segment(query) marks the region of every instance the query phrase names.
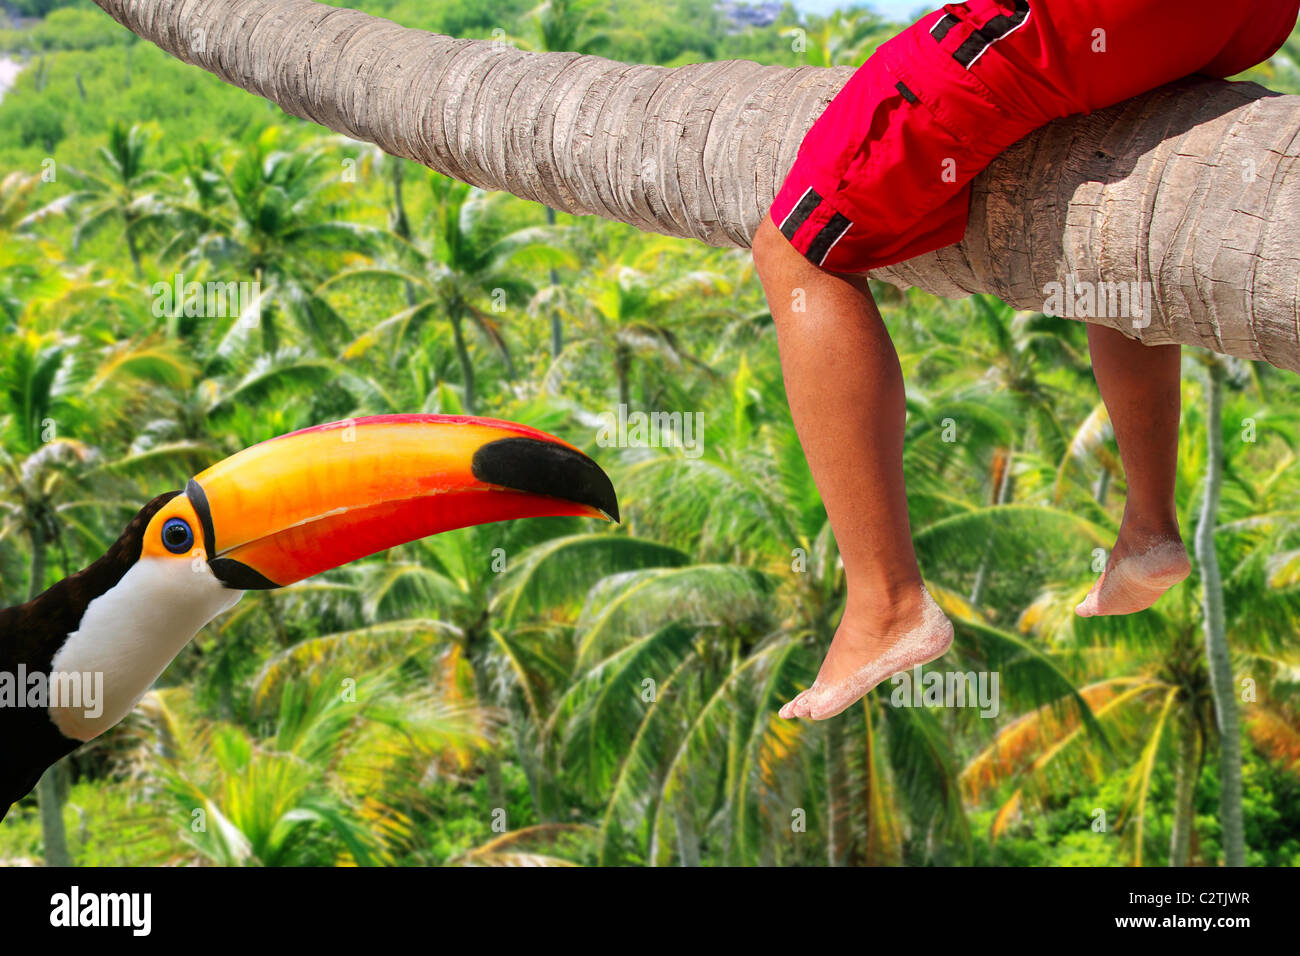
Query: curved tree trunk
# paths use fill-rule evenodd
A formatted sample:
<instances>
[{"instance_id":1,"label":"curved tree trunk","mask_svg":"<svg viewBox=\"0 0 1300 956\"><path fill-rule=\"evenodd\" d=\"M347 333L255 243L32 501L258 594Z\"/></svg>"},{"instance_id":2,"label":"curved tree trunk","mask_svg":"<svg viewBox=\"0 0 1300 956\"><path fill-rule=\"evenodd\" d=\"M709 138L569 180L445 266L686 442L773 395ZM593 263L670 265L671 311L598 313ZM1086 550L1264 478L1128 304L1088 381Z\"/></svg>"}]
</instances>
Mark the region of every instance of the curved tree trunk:
<instances>
[{"instance_id":1,"label":"curved tree trunk","mask_svg":"<svg viewBox=\"0 0 1300 956\"><path fill-rule=\"evenodd\" d=\"M854 68L782 67L732 60L670 68L623 64L593 56L520 51L502 42L460 40L407 28L360 12L302 0L96 0L115 20L181 59L275 102L289 112L480 187L504 190L566 212L602 215L651 231L746 247L795 158L804 134ZM1052 281L1149 283L1154 315L1143 329L1127 317L1089 318L1152 344L1180 342L1300 371L1300 164L1296 163L1300 97L1274 95L1254 85L1192 78L1101 111L1054 122L1006 151L974 184L971 221L964 242L873 273L885 281L951 297L986 291L1019 308L1042 310Z\"/></svg>"}]
</instances>

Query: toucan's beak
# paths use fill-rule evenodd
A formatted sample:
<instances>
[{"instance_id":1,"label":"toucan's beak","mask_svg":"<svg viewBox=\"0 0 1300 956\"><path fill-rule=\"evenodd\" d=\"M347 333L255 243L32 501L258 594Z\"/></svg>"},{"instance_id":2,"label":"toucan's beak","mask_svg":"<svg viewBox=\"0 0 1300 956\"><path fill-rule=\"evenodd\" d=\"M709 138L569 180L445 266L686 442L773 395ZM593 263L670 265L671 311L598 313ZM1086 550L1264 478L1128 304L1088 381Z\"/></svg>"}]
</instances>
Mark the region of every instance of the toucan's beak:
<instances>
[{"instance_id":1,"label":"toucan's beak","mask_svg":"<svg viewBox=\"0 0 1300 956\"><path fill-rule=\"evenodd\" d=\"M276 588L405 542L454 528L524 517L573 515L618 520L617 500L610 479L589 457L554 436L520 425L492 419L427 415L398 415L354 419L299 431L247 448L192 478L185 492L198 513L210 568L231 589Z\"/></svg>"}]
</instances>

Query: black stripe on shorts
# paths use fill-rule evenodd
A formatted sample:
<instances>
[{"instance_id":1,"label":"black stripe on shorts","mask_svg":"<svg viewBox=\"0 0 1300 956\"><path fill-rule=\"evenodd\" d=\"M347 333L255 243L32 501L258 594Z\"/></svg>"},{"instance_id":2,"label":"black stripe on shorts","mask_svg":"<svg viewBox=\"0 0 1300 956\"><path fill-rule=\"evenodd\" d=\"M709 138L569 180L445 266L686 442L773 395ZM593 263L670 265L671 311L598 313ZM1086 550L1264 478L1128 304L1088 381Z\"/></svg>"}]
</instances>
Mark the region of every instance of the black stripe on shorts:
<instances>
[{"instance_id":1,"label":"black stripe on shorts","mask_svg":"<svg viewBox=\"0 0 1300 956\"><path fill-rule=\"evenodd\" d=\"M823 263L832 246L839 240L852 224L848 218L836 212L819 232L810 244L805 256L812 263L819 266Z\"/></svg>"},{"instance_id":2,"label":"black stripe on shorts","mask_svg":"<svg viewBox=\"0 0 1300 956\"><path fill-rule=\"evenodd\" d=\"M953 53L953 57L964 67L969 69L973 63L990 45L1006 36L1023 24L1030 12L1029 0L1015 0L1015 11L1011 14L1000 14L992 18L983 26L974 31Z\"/></svg>"},{"instance_id":3,"label":"black stripe on shorts","mask_svg":"<svg viewBox=\"0 0 1300 956\"><path fill-rule=\"evenodd\" d=\"M780 231L788 240L793 241L795 234L822 201L822 197L814 190L810 186L795 206L780 225Z\"/></svg>"},{"instance_id":4,"label":"black stripe on shorts","mask_svg":"<svg viewBox=\"0 0 1300 956\"><path fill-rule=\"evenodd\" d=\"M952 14L948 13L938 20L932 28L930 32L936 41L942 41L946 36L950 29L959 22L958 18Z\"/></svg>"}]
</instances>

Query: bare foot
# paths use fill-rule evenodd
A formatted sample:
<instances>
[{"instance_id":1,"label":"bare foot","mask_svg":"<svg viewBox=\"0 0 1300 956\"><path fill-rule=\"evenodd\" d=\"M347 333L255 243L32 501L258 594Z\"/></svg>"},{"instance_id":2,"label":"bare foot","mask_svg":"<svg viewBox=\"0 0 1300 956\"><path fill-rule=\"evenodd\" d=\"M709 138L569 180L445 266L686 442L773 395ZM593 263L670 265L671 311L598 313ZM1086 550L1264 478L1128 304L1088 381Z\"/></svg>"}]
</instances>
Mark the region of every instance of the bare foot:
<instances>
[{"instance_id":1,"label":"bare foot","mask_svg":"<svg viewBox=\"0 0 1300 956\"><path fill-rule=\"evenodd\" d=\"M1119 539L1103 573L1083 601L1074 609L1080 617L1128 614L1144 610L1152 606L1164 592L1187 577L1190 572L1190 564L1184 545L1177 531L1152 534L1127 533L1122 526Z\"/></svg>"},{"instance_id":2,"label":"bare foot","mask_svg":"<svg viewBox=\"0 0 1300 956\"><path fill-rule=\"evenodd\" d=\"M881 614L852 614L846 611L814 684L780 709L780 716L788 719L798 717L820 720L835 716L861 698L880 683L898 673L940 657L951 647L954 628L923 585L918 587L915 596Z\"/></svg>"}]
</instances>

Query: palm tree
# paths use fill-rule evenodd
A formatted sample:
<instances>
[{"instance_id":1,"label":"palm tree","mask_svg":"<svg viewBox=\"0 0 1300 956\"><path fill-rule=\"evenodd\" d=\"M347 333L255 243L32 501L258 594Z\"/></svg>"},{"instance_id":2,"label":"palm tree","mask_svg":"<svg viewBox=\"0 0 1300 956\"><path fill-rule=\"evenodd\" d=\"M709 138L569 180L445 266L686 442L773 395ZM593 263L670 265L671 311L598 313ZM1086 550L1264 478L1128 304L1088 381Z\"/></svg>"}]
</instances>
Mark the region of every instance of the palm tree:
<instances>
[{"instance_id":1,"label":"palm tree","mask_svg":"<svg viewBox=\"0 0 1300 956\"><path fill-rule=\"evenodd\" d=\"M530 35L522 37L524 47L547 52L574 52L589 54L606 39L600 29L609 21L609 14L597 0L545 0L525 15Z\"/></svg>"},{"instance_id":2,"label":"palm tree","mask_svg":"<svg viewBox=\"0 0 1300 956\"><path fill-rule=\"evenodd\" d=\"M298 647L297 653L274 658L254 688L271 723L269 736L259 738L240 725L200 717L187 688L171 687L150 692L128 732L136 752L129 758L137 773L164 792L166 802L155 823L165 832L179 834L192 856L219 865L390 865L420 843L415 821L420 782L432 763L453 763L483 743L464 710L403 687L391 673L403 654L394 652L385 666L358 678L338 660L314 661Z\"/></svg>"},{"instance_id":3,"label":"palm tree","mask_svg":"<svg viewBox=\"0 0 1300 956\"><path fill-rule=\"evenodd\" d=\"M807 65L824 67L841 66L858 66L874 53L877 46L889 38L897 27L869 10L855 8L846 11L836 10L819 20L815 31L809 32L801 28L788 28L782 31L782 36L796 38L798 44L795 48Z\"/></svg>"},{"instance_id":4,"label":"palm tree","mask_svg":"<svg viewBox=\"0 0 1300 956\"><path fill-rule=\"evenodd\" d=\"M629 449L618 482L628 500L654 504L628 510L624 522L634 534L664 541L634 556L650 565L611 572L607 563L576 558L586 543L554 544L539 559L528 554L501 592L508 620L525 608L552 631L571 634L571 676L545 721L544 739L579 803L604 801L598 845L603 862L631 859L694 865L711 852L732 863L825 860L835 863L900 861L908 833L961 842L965 822L957 795L955 761L936 718L924 711L893 706L879 693L840 720L809 726L775 719L778 702L810 679L843 607L844 583L830 531L788 420L773 417L781 407L779 378L770 366L758 377L742 359L719 403L707 407L702 457L685 461L677 448ZM941 589L951 614L963 615L972 657L1016 672L1019 701L1073 700L1071 685L1052 660L1017 637L990 626L948 589ZM985 515L918 524L920 537L933 552L965 549L1005 518ZM811 840L791 830L791 810L807 816ZM1067 524L1072 519L1051 514L1038 520ZM911 848L917 856L946 851Z\"/></svg>"},{"instance_id":5,"label":"palm tree","mask_svg":"<svg viewBox=\"0 0 1300 956\"><path fill-rule=\"evenodd\" d=\"M311 0L278 0L267 18L240 14L259 29L228 32L215 27L235 20L235 0L195 8L178 0L96 0L115 20L174 55L275 101L291 114L307 116L482 188L503 189L563 211L606 216L644 229L727 245L747 245L792 163L800 139L853 70L845 67L816 71L729 61L677 67L628 66L592 57L516 50L492 41L464 42L419 31L396 34L390 23L356 11L331 9L327 18ZM1156 323L1141 332L1144 342L1195 344L1300 371L1285 258L1252 253L1246 270L1236 256L1212 256L1179 239L1183 227L1198 235L1233 235L1234 249L1293 248L1295 226L1277 198L1300 189L1300 173L1264 144L1270 131L1300 124L1300 99L1207 79L1191 79L1093 114L1052 123L1005 152L976 182L976 211L959 252L935 252L877 272L879 278L949 296L989 291L1020 309L1042 309L1047 281L1150 283ZM1158 191L1165 209L1197 208L1197 221L1155 224L1131 213ZM1243 169L1255 171L1244 191L1269 202L1238 214ZM1205 152L1193 156L1179 150L1183 130L1196 128ZM1037 238L1026 255L1003 255L1012 236ZM223 41L197 49L186 40L198 28ZM1154 249L1178 249L1174 260L1151 261ZM1133 331L1128 318L1092 320ZM472 95L464 95L464 76L481 77ZM1079 198L1070 202L1033 202L1047 195ZM1217 289L1213 300L1196 292L1205 282ZM326 66L308 50L331 50ZM401 96L375 97L376 89L402 91Z\"/></svg>"},{"instance_id":6,"label":"palm tree","mask_svg":"<svg viewBox=\"0 0 1300 956\"><path fill-rule=\"evenodd\" d=\"M1206 656L1208 660L1220 743L1220 810L1223 832L1225 865L1244 866L1245 852L1242 801L1240 722L1226 632L1223 587L1215 542L1215 531L1219 513L1224 461L1222 426L1222 410L1225 373L1222 363L1213 357L1207 357L1206 466L1202 504L1194 538L1194 550L1202 583L1203 614Z\"/></svg>"},{"instance_id":7,"label":"palm tree","mask_svg":"<svg viewBox=\"0 0 1300 956\"><path fill-rule=\"evenodd\" d=\"M379 321L350 344L343 355L356 359L377 342L389 337L394 360L430 320L446 316L461 376L461 402L466 412L473 414L476 408L475 364L465 332L466 323L472 324L495 349L504 363L507 377L513 377L514 367L501 316L511 302L526 303L533 292L526 269L555 263L572 264L573 258L556 245L557 233L544 227L513 228L500 216L501 197L495 197L438 175L430 176L435 220L429 248L404 243L394 248L390 263L360 266L339 273L320 285L321 292L347 280L397 280L409 291L409 303L398 312Z\"/></svg>"},{"instance_id":8,"label":"palm tree","mask_svg":"<svg viewBox=\"0 0 1300 956\"><path fill-rule=\"evenodd\" d=\"M983 471L988 475L987 492L991 504L1000 505L1013 501L1018 455L1035 454L1050 460L1064 457L1067 437L1060 419L1060 407L1085 383L1091 388L1091 375L1074 333L1082 329L1060 329L1058 320L1039 313L1019 313L990 296L979 295L944 313L954 313L952 322L928 320L918 323L904 310L903 318L907 347L904 355L917 356L907 370L923 383L944 381L946 372L958 371L958 379L944 385L942 402L954 402L964 409L980 403L996 411L1006 405L1006 418ZM968 599L973 606L983 605L992 568L991 555L986 549L975 576ZM982 417L989 423L992 417L986 411Z\"/></svg>"},{"instance_id":9,"label":"palm tree","mask_svg":"<svg viewBox=\"0 0 1300 956\"><path fill-rule=\"evenodd\" d=\"M249 337L257 329L265 354L276 354L284 343L281 316L289 318L315 348L328 355L353 336L347 322L317 290L321 282L335 273L341 259L371 252L386 234L379 230L343 219L338 182L329 186L338 169L337 156L323 146L285 147L285 129L273 126L262 129L241 149L228 169L212 161L207 168L221 176L221 205L194 203L175 218L179 229L168 253L179 252L181 268L193 271L206 268L207 274L222 282L243 281L258 290L252 301L240 301L240 314L204 318L205 324L223 320L227 337Z\"/></svg>"},{"instance_id":10,"label":"palm tree","mask_svg":"<svg viewBox=\"0 0 1300 956\"><path fill-rule=\"evenodd\" d=\"M76 191L55 201L58 207L76 213L77 220L73 247L80 246L110 223L121 226L136 280L143 278L142 263L139 245L141 231L169 214L168 193L173 191L163 173L148 166L146 156L149 144L149 134L145 127L134 123L129 129L119 122L110 127L108 143L98 151L106 176L73 169L65 170L77 187Z\"/></svg>"},{"instance_id":11,"label":"palm tree","mask_svg":"<svg viewBox=\"0 0 1300 956\"><path fill-rule=\"evenodd\" d=\"M725 272L709 267L713 264L684 261L670 242L633 234L615 238L613 244L582 251L589 263L571 291L560 297L559 305L578 331L548 375L548 387L559 388L564 378L589 378L593 372L584 358L595 355L603 361L611 345L618 404L631 407L633 379L640 373L641 403L646 408L658 407L688 366L711 375L709 364L687 347L693 329L717 328L734 319L735 280Z\"/></svg>"},{"instance_id":12,"label":"palm tree","mask_svg":"<svg viewBox=\"0 0 1300 956\"><path fill-rule=\"evenodd\" d=\"M963 782L973 800L1009 779L1017 783L995 818L994 837L1005 831L1024 808L1026 795L1046 796L1041 784L1064 765L1092 780L1121 768L1128 786L1123 818L1132 821L1132 859L1140 865L1147 852L1146 824L1155 768L1167 761L1174 777L1169 864L1185 865L1193 859L1193 802L1202 759L1218 738L1224 862L1243 850L1240 801L1231 821L1229 775L1240 774L1241 749L1237 697L1228 650L1230 643L1267 673L1280 664L1277 653L1294 635L1300 604L1284 569L1296 536L1292 510L1294 480L1286 466L1293 456L1284 455L1281 467L1253 485L1233 460L1254 453L1256 444L1223 442L1222 397L1210 399L1203 414L1197 401L1184 401L1183 447L1177 486L1182 524L1196 524L1199 596L1192 581L1141 615L1080 621L1071 611L1093 582L1085 561L1064 565L1078 570L1046 586L1022 614L1019 627L1051 646L1071 651L1077 662L1069 671L1086 685L1082 693L1104 725L1117 729L1115 758L1048 707L1028 714L1003 728L963 772ZM1260 439L1273 436L1290 445L1296 440L1290 417L1239 405L1233 415L1263 421ZM1213 467L1233 476L1227 498L1216 498L1208 520L1201 476ZM1210 555L1217 574L1221 555L1228 572L1217 584L1217 599L1207 600L1207 563L1203 555ZM1214 657L1197 649L1198 631L1221 655L1226 676L1216 678ZM1273 737L1289 731L1284 704L1266 722ZM1231 708L1229 722L1218 717L1220 706ZM1091 490L1085 484L1074 493L1087 500ZM1227 687L1227 703L1221 702L1220 687ZM1214 454L1221 456L1216 467L1208 463Z\"/></svg>"}]
</instances>

